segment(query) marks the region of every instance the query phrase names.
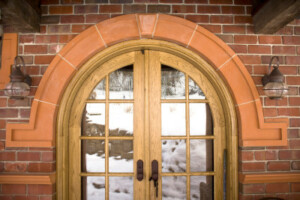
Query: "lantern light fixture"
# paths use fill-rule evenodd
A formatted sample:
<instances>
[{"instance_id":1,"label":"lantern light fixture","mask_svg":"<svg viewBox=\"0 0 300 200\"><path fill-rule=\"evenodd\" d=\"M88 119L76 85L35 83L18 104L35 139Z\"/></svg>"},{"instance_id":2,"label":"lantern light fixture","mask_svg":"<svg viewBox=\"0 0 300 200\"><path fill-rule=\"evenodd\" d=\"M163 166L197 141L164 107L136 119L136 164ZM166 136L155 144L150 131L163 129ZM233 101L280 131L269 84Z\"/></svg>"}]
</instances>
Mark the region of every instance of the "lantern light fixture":
<instances>
[{"instance_id":1,"label":"lantern light fixture","mask_svg":"<svg viewBox=\"0 0 300 200\"><path fill-rule=\"evenodd\" d=\"M288 92L288 88L286 84L284 82L284 78L283 74L279 71L279 60L278 56L273 56L270 61L268 69L268 74L267 74L262 78L263 88L264 93L271 99L280 99L285 96ZM271 73L271 67L274 59L276 59L277 60L276 65L273 65L273 69Z\"/></svg>"},{"instance_id":2,"label":"lantern light fixture","mask_svg":"<svg viewBox=\"0 0 300 200\"><path fill-rule=\"evenodd\" d=\"M25 65L23 57L19 56L16 56L14 60L14 64L12 66L12 71L10 77L10 82L5 86L4 93L5 95L10 97L10 99L24 99L24 97L28 96L30 92L30 88L32 81L31 77L28 75L24 75L22 71L21 70L21 66L22 66L24 70ZM22 64L17 64L19 58L20 61L21 59Z\"/></svg>"}]
</instances>

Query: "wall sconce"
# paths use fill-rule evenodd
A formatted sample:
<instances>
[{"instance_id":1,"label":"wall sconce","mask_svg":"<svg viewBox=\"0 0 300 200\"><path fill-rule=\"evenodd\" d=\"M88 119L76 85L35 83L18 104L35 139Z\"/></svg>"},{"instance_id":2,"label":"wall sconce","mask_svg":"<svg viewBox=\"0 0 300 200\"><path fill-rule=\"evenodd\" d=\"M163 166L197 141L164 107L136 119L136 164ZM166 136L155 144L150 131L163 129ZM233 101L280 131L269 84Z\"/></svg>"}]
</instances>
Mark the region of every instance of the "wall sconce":
<instances>
[{"instance_id":1,"label":"wall sconce","mask_svg":"<svg viewBox=\"0 0 300 200\"><path fill-rule=\"evenodd\" d=\"M284 82L284 78L283 74L279 71L279 60L278 56L273 56L271 59L268 69L268 74L267 74L262 78L263 88L264 93L271 99L280 99L285 96L288 92L288 88L286 84ZM276 65L273 65L273 69L271 73L271 66L274 59L278 60L277 61Z\"/></svg>"},{"instance_id":2,"label":"wall sconce","mask_svg":"<svg viewBox=\"0 0 300 200\"><path fill-rule=\"evenodd\" d=\"M14 64L12 66L12 71L10 77L10 82L5 86L4 93L5 95L10 97L12 99L24 99L24 97L29 95L30 91L30 87L32 82L31 77L28 75L24 75L21 70L21 65L24 68L25 65L24 60L21 56L16 56L14 60ZM22 62L22 65L18 64L17 65L17 61L19 58Z\"/></svg>"}]
</instances>

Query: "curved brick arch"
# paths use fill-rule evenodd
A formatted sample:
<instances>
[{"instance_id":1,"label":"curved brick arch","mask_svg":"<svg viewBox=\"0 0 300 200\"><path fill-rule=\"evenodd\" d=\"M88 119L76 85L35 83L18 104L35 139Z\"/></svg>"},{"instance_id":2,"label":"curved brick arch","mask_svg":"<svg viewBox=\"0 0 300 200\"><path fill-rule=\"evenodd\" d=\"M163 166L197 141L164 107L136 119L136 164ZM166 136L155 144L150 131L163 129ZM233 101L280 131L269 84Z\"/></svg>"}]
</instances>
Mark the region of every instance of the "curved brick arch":
<instances>
[{"instance_id":1,"label":"curved brick arch","mask_svg":"<svg viewBox=\"0 0 300 200\"><path fill-rule=\"evenodd\" d=\"M67 44L62 50L52 61L43 77L39 86L32 105L30 117L30 122L27 124L7 124L7 138L6 145L12 147L47 147L55 145L55 134L56 117L59 103L65 88L70 80L79 68L90 58L101 50L120 42L128 40L148 38L170 41L178 44L192 50L202 56L223 78L231 92L236 104L239 124L240 140L240 146L273 146L286 145L287 141L286 132L288 124L287 119L274 119L271 121L265 122L263 117L262 108L258 93L250 75L236 54L220 39L205 29L193 23L183 19L167 15L141 14L134 15L125 15L104 21L84 31Z\"/></svg>"}]
</instances>

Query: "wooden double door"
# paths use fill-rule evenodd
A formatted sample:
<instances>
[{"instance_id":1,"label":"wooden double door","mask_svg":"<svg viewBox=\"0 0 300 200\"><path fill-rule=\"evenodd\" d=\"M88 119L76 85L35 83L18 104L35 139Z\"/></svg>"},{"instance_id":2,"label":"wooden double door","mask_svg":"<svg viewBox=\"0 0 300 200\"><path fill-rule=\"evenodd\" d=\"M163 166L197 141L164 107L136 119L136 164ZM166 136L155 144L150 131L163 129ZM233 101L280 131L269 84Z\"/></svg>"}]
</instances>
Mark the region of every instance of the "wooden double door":
<instances>
[{"instance_id":1,"label":"wooden double door","mask_svg":"<svg viewBox=\"0 0 300 200\"><path fill-rule=\"evenodd\" d=\"M70 199L103 200L150 200L158 199L169 200L198 199L202 200L223 199L224 187L223 152L225 148L224 123L223 113L219 98L212 86L199 69L180 57L165 52L146 50L124 53L100 65L87 80L77 96L72 107L69 129L69 193Z\"/></svg>"}]
</instances>

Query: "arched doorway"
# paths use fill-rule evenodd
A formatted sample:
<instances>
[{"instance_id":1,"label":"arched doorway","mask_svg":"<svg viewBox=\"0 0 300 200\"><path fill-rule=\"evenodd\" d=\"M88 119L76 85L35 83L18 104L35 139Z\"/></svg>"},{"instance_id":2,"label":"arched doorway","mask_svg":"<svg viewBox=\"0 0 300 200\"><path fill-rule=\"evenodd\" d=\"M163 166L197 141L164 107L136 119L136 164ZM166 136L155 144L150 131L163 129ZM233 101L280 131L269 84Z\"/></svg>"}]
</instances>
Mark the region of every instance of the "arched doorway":
<instances>
[{"instance_id":1,"label":"arched doorway","mask_svg":"<svg viewBox=\"0 0 300 200\"><path fill-rule=\"evenodd\" d=\"M58 148L62 150L58 155L58 171L58 197L65 199L92 199L94 194L101 199L113 199L118 198L133 199L155 199L156 193L160 199L223 199L225 194L228 198L235 198L237 194L237 160L236 119L233 102L224 84L212 67L197 55L189 50L172 43L154 40L140 40L120 43L97 54L81 67L67 88L60 107L58 122ZM158 182L157 191L153 183L149 181L153 169L152 160L158 161ZM137 180L137 160L143 161L143 180ZM225 188L234 188L229 191Z\"/></svg>"}]
</instances>

